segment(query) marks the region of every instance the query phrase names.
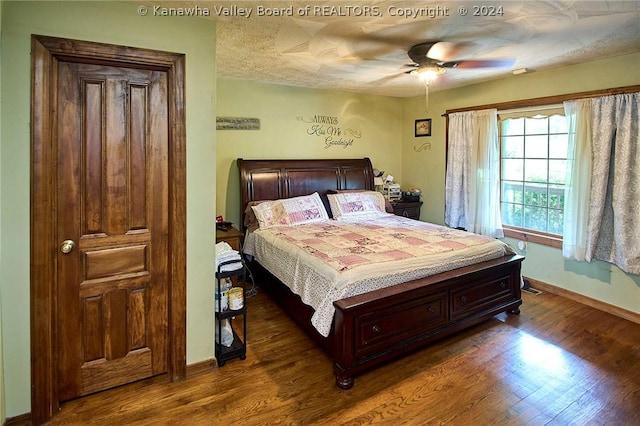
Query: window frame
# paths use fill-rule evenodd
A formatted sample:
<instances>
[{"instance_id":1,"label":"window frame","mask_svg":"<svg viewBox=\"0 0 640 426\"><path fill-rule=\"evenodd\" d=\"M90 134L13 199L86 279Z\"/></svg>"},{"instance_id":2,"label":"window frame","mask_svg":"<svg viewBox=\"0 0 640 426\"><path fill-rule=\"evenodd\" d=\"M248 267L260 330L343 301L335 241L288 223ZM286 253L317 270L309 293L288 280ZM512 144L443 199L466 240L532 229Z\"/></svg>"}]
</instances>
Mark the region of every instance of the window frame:
<instances>
[{"instance_id":1,"label":"window frame","mask_svg":"<svg viewBox=\"0 0 640 426\"><path fill-rule=\"evenodd\" d=\"M558 248L562 248L563 239L561 235L551 234L533 230L503 224L503 230L504 236L512 238L545 245Z\"/></svg>"},{"instance_id":2,"label":"window frame","mask_svg":"<svg viewBox=\"0 0 640 426\"><path fill-rule=\"evenodd\" d=\"M510 225L502 223L504 236L522 240L529 241L558 248L562 248L563 235L538 230L521 226ZM500 160L500 196L501 212L503 200L502 185L503 181L502 177L503 147L502 121L508 119L515 119L515 117L498 120L499 128ZM531 108L516 108L522 111L521 118L532 118L529 114L544 113L544 108L549 106L549 109L556 109L560 106L557 104L548 104L546 105L541 105ZM549 139L552 135L556 135L559 133L550 133L549 121L547 123L547 131L545 135L547 138L547 147L550 148ZM526 149L525 144L522 159L525 162L528 158L525 153ZM548 149L546 158L547 162L552 159ZM549 181L548 175L545 184L547 186L555 184ZM521 182L526 185L527 181L524 175ZM526 127L522 136L526 139ZM546 205L545 210L551 210ZM498 116L500 116L500 110L498 110ZM549 114L547 121L551 116ZM537 136L533 134L529 136Z\"/></svg>"}]
</instances>

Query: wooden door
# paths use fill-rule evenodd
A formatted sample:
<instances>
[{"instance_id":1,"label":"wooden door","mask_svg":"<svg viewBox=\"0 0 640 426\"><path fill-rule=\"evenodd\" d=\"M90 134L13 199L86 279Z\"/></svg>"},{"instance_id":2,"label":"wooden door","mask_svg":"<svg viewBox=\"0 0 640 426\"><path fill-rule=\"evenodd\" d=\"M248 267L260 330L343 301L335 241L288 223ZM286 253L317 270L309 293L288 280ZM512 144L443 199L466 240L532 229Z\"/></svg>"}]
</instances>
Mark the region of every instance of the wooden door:
<instances>
[{"instance_id":1,"label":"wooden door","mask_svg":"<svg viewBox=\"0 0 640 426\"><path fill-rule=\"evenodd\" d=\"M186 372L186 212L184 82L184 55L173 53L42 36L32 36L31 281L31 334L32 424L44 424L58 409L61 401L166 372L170 380L184 379Z\"/></svg>"},{"instance_id":2,"label":"wooden door","mask_svg":"<svg viewBox=\"0 0 640 426\"><path fill-rule=\"evenodd\" d=\"M107 66L61 62L58 66L57 181L57 241L61 248L57 252L58 278L58 384L62 401L167 371L167 341L168 311L166 286L168 262L168 155L167 72Z\"/></svg>"}]
</instances>

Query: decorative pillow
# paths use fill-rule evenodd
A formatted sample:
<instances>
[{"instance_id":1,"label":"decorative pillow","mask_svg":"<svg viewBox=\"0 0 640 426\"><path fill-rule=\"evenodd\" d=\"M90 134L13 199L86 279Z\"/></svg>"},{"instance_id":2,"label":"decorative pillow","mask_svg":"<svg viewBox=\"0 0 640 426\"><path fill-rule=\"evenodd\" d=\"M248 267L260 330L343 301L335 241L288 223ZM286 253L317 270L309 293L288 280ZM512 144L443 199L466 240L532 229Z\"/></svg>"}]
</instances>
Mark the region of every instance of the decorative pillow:
<instances>
[{"instance_id":1,"label":"decorative pillow","mask_svg":"<svg viewBox=\"0 0 640 426\"><path fill-rule=\"evenodd\" d=\"M384 197L381 193L374 191L365 191L363 192L350 192L327 195L334 219L361 219L365 220L382 216L387 215L385 211L385 201Z\"/></svg>"},{"instance_id":2,"label":"decorative pillow","mask_svg":"<svg viewBox=\"0 0 640 426\"><path fill-rule=\"evenodd\" d=\"M259 225L261 229L279 225L289 225L290 223L288 216L281 201L279 199L274 201L266 201L253 206L251 206Z\"/></svg>"},{"instance_id":3,"label":"decorative pillow","mask_svg":"<svg viewBox=\"0 0 640 426\"><path fill-rule=\"evenodd\" d=\"M328 220L328 216L323 204L318 193L309 195L271 201L265 201L251 207L259 224L259 228L266 228L279 225L289 225L311 223Z\"/></svg>"},{"instance_id":4,"label":"decorative pillow","mask_svg":"<svg viewBox=\"0 0 640 426\"><path fill-rule=\"evenodd\" d=\"M287 213L291 224L299 224L310 223L328 220L328 215L319 194L316 192L310 195L295 197L281 200Z\"/></svg>"},{"instance_id":5,"label":"decorative pillow","mask_svg":"<svg viewBox=\"0 0 640 426\"><path fill-rule=\"evenodd\" d=\"M381 193L377 191L373 191L362 189L363 190L358 189L340 190L334 190L332 189L328 191L328 194L351 193L355 192L359 192L374 193L381 194L384 201L384 210L388 213L394 213L394 209L393 206L390 201L386 198Z\"/></svg>"}]
</instances>

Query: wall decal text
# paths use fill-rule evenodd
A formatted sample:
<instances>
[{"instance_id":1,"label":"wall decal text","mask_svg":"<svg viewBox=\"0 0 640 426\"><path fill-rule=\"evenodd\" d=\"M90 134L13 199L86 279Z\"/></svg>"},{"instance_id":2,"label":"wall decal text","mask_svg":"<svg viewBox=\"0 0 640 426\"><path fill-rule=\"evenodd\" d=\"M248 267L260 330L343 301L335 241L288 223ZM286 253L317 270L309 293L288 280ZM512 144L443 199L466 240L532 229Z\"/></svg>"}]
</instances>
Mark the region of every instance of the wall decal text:
<instances>
[{"instance_id":1,"label":"wall decal text","mask_svg":"<svg viewBox=\"0 0 640 426\"><path fill-rule=\"evenodd\" d=\"M363 134L359 131L351 128L344 128L339 125L339 120L337 116L319 115L314 115L307 118L300 116L296 119L307 124L306 135L319 138L324 142L324 148L327 149L334 146L341 146L345 148L352 146L355 140L361 138Z\"/></svg>"}]
</instances>

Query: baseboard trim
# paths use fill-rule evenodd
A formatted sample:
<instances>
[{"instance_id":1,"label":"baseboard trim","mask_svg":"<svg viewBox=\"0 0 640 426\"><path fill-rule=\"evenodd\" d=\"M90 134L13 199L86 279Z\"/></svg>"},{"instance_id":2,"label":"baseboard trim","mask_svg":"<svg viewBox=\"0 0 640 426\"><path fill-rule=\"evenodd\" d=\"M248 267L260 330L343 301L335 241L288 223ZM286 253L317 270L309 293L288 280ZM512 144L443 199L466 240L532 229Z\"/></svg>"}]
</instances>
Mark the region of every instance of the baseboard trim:
<instances>
[{"instance_id":1,"label":"baseboard trim","mask_svg":"<svg viewBox=\"0 0 640 426\"><path fill-rule=\"evenodd\" d=\"M30 412L21 415L5 419L4 424L6 426L31 426L32 424L31 418L31 414Z\"/></svg>"},{"instance_id":2,"label":"baseboard trim","mask_svg":"<svg viewBox=\"0 0 640 426\"><path fill-rule=\"evenodd\" d=\"M565 297L569 299L608 313L633 322L640 325L640 314L597 300L563 288L528 277L523 277L530 281L532 287L542 291Z\"/></svg>"},{"instance_id":3,"label":"baseboard trim","mask_svg":"<svg viewBox=\"0 0 640 426\"><path fill-rule=\"evenodd\" d=\"M215 358L212 358L192 364L187 365L186 370L187 368L187 378L201 375L209 373L215 368L217 368L217 362Z\"/></svg>"}]
</instances>

